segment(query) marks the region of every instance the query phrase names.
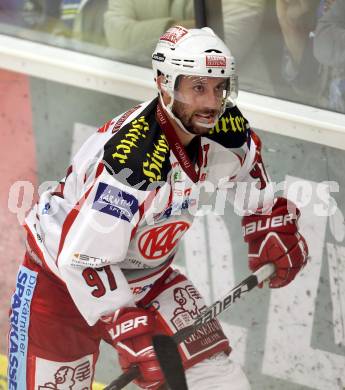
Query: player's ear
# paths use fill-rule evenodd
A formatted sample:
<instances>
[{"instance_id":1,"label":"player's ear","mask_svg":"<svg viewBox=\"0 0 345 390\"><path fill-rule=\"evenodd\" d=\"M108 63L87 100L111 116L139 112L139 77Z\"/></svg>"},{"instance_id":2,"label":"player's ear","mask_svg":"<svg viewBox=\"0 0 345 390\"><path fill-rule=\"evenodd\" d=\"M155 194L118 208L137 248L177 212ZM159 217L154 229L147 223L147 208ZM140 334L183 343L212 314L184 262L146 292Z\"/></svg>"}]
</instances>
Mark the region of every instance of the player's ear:
<instances>
[{"instance_id":1,"label":"player's ear","mask_svg":"<svg viewBox=\"0 0 345 390\"><path fill-rule=\"evenodd\" d=\"M155 79L158 90L161 92L162 88L162 84L164 83L165 77L161 72L160 75L159 73Z\"/></svg>"},{"instance_id":2,"label":"player's ear","mask_svg":"<svg viewBox=\"0 0 345 390\"><path fill-rule=\"evenodd\" d=\"M167 105L170 103L171 99L171 98L165 87L166 82L166 78L163 74L159 74L156 78L156 82L158 90L160 93L162 97L164 104Z\"/></svg>"}]
</instances>

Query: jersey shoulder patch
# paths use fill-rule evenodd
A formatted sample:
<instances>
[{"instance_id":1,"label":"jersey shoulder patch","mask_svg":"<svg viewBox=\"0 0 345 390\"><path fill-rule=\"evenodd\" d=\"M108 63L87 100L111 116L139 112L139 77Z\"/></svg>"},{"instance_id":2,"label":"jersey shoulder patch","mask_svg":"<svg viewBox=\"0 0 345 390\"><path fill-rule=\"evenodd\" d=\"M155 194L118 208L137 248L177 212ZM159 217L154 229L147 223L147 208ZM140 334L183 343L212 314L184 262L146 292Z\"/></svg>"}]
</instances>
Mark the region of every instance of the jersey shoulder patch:
<instances>
[{"instance_id":1,"label":"jersey shoulder patch","mask_svg":"<svg viewBox=\"0 0 345 390\"><path fill-rule=\"evenodd\" d=\"M167 139L157 123L155 117L157 103L157 99L155 99L131 121L119 129L104 146L104 156L103 158L106 168L110 174L116 175L116 179L126 184L137 188L143 190L154 187L155 185L166 181L167 175L171 168L169 156L170 152Z\"/></svg>"},{"instance_id":2,"label":"jersey shoulder patch","mask_svg":"<svg viewBox=\"0 0 345 390\"><path fill-rule=\"evenodd\" d=\"M231 107L227 107L224 113L219 119L216 124L209 132L206 137L218 143L227 148L236 148L240 147L248 140L249 134L249 130L248 121L244 117L236 105Z\"/></svg>"}]
</instances>

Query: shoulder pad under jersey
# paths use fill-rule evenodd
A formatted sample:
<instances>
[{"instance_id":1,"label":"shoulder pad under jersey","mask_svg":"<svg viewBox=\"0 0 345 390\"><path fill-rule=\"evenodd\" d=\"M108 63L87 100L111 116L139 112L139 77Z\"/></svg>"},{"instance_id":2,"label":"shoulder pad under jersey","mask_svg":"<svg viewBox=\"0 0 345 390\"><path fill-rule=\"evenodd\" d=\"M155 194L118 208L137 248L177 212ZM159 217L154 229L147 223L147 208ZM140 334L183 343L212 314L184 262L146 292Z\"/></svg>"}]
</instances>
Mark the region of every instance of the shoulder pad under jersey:
<instances>
[{"instance_id":1,"label":"shoulder pad under jersey","mask_svg":"<svg viewBox=\"0 0 345 390\"><path fill-rule=\"evenodd\" d=\"M206 137L218 143L227 148L236 148L240 147L248 140L249 134L249 127L248 122L243 116L237 106L233 106L231 107L227 107L224 113L219 119L216 124L209 132Z\"/></svg>"},{"instance_id":2,"label":"shoulder pad under jersey","mask_svg":"<svg viewBox=\"0 0 345 390\"><path fill-rule=\"evenodd\" d=\"M104 158L105 166L110 174L116 175L116 179L128 185L133 186L141 190L145 190L166 181L167 175L171 168L169 156L170 156L170 149L166 138L155 118L157 103L157 99L155 99L131 121L120 128L104 146Z\"/></svg>"}]
</instances>

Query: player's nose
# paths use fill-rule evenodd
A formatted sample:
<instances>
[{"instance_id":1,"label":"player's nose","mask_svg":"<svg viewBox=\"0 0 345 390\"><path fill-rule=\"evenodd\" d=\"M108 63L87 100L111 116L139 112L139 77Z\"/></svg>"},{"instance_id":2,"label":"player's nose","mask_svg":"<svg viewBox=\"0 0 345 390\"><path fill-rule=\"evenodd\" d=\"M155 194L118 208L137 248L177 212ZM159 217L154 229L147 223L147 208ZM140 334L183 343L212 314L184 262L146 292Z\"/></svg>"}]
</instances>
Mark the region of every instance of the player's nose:
<instances>
[{"instance_id":1,"label":"player's nose","mask_svg":"<svg viewBox=\"0 0 345 390\"><path fill-rule=\"evenodd\" d=\"M219 110L220 106L222 102L220 97L218 93L214 90L210 88L209 88L204 96L204 101L205 107L206 107L210 110Z\"/></svg>"}]
</instances>

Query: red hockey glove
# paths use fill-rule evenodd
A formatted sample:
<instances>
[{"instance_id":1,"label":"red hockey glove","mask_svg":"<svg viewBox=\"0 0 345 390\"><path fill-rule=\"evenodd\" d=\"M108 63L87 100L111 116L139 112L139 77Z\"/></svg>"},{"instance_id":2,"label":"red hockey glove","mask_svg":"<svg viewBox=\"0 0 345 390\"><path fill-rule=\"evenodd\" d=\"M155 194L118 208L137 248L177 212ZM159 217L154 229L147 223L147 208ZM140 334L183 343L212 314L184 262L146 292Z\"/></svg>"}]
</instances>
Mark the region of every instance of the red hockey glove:
<instances>
[{"instance_id":1,"label":"red hockey glove","mask_svg":"<svg viewBox=\"0 0 345 390\"><path fill-rule=\"evenodd\" d=\"M267 215L254 215L246 216L242 219L242 223L244 239L248 244L249 268L254 272L263 265L270 262L274 263L276 267L275 275L270 280L270 288L276 288L283 287L292 281L306 263L308 256L308 248L305 240L302 235L298 232L297 221L300 215L299 209L291 202L284 198L278 198L273 206L271 214Z\"/></svg>"},{"instance_id":2,"label":"red hockey glove","mask_svg":"<svg viewBox=\"0 0 345 390\"><path fill-rule=\"evenodd\" d=\"M106 324L106 328L110 336L113 345L119 353L119 362L123 371L127 372L132 365L138 365L141 375L138 379L134 381L140 388L155 390L165 382L164 377L152 345L152 336L154 332L155 324L155 320L154 316L150 311L133 307L120 309L116 312L111 322Z\"/></svg>"}]
</instances>

